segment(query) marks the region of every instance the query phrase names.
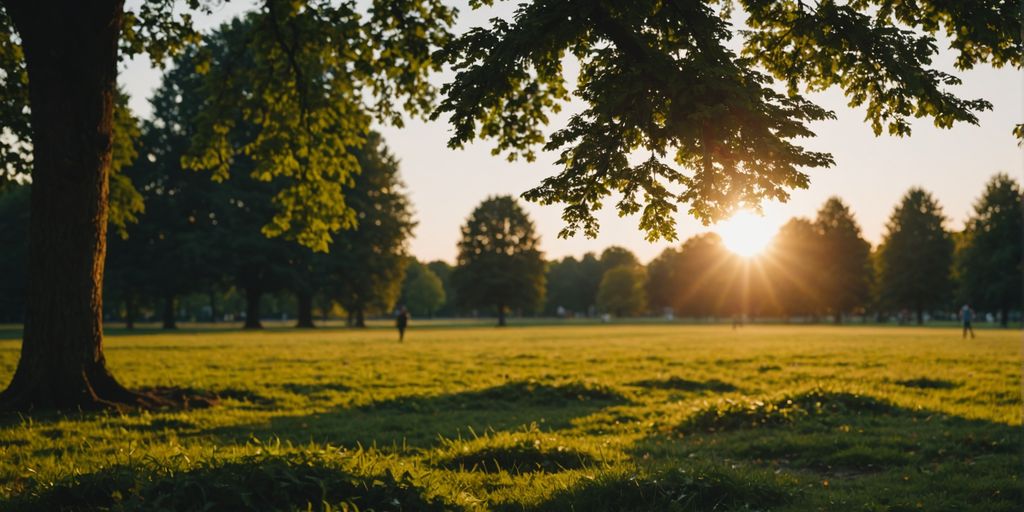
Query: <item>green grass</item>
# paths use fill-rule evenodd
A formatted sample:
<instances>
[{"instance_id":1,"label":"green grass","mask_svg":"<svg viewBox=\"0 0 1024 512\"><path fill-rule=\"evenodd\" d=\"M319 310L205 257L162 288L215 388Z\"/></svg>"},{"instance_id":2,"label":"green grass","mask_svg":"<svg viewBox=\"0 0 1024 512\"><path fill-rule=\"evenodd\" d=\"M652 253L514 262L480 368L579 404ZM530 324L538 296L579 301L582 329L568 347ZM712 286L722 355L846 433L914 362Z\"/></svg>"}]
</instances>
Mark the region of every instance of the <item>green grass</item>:
<instances>
[{"instance_id":1,"label":"green grass","mask_svg":"<svg viewBox=\"0 0 1024 512\"><path fill-rule=\"evenodd\" d=\"M946 510L1011 511L1024 502L1020 332L984 330L976 340L961 340L957 329L790 326L644 325L540 325L502 329L465 324L429 325L418 322L400 345L391 329L239 332L222 328L108 337L108 360L116 375L132 388L180 386L221 396L221 404L207 409L129 413L73 413L0 416L0 510L435 510ZM16 335L0 340L0 382L8 382L19 355Z\"/></svg>"}]
</instances>

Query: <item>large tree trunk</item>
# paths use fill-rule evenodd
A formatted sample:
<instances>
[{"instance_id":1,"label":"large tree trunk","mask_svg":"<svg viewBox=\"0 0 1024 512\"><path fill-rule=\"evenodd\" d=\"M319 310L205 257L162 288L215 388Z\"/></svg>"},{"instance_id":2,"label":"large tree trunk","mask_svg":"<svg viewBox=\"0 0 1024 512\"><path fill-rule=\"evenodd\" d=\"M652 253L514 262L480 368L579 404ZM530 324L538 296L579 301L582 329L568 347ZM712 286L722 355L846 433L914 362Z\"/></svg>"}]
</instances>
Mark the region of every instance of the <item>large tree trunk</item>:
<instances>
[{"instance_id":1,"label":"large tree trunk","mask_svg":"<svg viewBox=\"0 0 1024 512\"><path fill-rule=\"evenodd\" d=\"M365 318L365 314L364 309L360 307L355 310L354 320L355 322L354 326L360 328L366 328Z\"/></svg>"},{"instance_id":2,"label":"large tree trunk","mask_svg":"<svg viewBox=\"0 0 1024 512\"><path fill-rule=\"evenodd\" d=\"M313 322L313 298L311 293L305 292L298 292L297 297L298 308L297 315L298 319L296 327L301 328L314 328L315 326Z\"/></svg>"},{"instance_id":3,"label":"large tree trunk","mask_svg":"<svg viewBox=\"0 0 1024 512\"><path fill-rule=\"evenodd\" d=\"M260 302L262 291L256 287L246 288L246 318L243 328L248 329L261 329L262 325L260 321Z\"/></svg>"},{"instance_id":4,"label":"large tree trunk","mask_svg":"<svg viewBox=\"0 0 1024 512\"><path fill-rule=\"evenodd\" d=\"M502 305L498 305L497 309L498 311L498 326L501 327L506 326L506 320L505 307Z\"/></svg>"},{"instance_id":5,"label":"large tree trunk","mask_svg":"<svg viewBox=\"0 0 1024 512\"><path fill-rule=\"evenodd\" d=\"M164 306L162 318L162 329L169 330L177 329L176 321L175 298L173 294L170 294L164 297Z\"/></svg>"},{"instance_id":6,"label":"large tree trunk","mask_svg":"<svg viewBox=\"0 0 1024 512\"><path fill-rule=\"evenodd\" d=\"M1004 328L1008 327L1009 317L1009 312L1008 308L1003 308L1000 313L1000 325Z\"/></svg>"},{"instance_id":7,"label":"large tree trunk","mask_svg":"<svg viewBox=\"0 0 1024 512\"><path fill-rule=\"evenodd\" d=\"M0 409L101 407L115 405L148 405L147 398L126 390L108 371L103 353L102 290L107 220L108 177L111 158L111 133L117 69L117 47L124 0L65 1L3 0L22 42L28 71L33 135L33 164L30 214L27 307L20 360L8 388L0 396Z\"/></svg>"}]
</instances>

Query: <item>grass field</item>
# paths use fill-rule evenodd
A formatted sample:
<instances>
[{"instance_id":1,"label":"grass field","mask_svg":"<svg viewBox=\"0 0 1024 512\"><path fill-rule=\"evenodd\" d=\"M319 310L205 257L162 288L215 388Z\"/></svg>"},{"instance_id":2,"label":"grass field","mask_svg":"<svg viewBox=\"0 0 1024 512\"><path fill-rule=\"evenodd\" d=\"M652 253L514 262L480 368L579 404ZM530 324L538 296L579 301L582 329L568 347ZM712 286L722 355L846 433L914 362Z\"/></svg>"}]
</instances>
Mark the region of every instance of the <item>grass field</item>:
<instances>
[{"instance_id":1,"label":"grass field","mask_svg":"<svg viewBox=\"0 0 1024 512\"><path fill-rule=\"evenodd\" d=\"M180 386L221 396L218 406L182 411L11 416L0 418L0 510L199 510L212 505L214 510L824 510L1018 510L1024 501L1020 331L981 330L977 340L962 341L956 329L787 326L747 326L733 332L728 326L598 325L573 326L413 328L402 345L390 329L243 332L210 330L108 337L108 359L116 375L133 388ZM9 381L20 348L14 336L0 337L0 382Z\"/></svg>"}]
</instances>

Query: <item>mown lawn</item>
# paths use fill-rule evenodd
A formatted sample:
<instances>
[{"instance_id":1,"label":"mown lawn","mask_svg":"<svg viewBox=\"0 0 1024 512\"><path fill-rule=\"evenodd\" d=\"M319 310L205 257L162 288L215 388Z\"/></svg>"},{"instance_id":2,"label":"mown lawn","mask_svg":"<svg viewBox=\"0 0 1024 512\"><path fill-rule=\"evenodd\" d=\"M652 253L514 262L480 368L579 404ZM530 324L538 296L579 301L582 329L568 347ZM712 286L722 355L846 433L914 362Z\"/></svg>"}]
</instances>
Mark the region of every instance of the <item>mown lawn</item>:
<instances>
[{"instance_id":1,"label":"mown lawn","mask_svg":"<svg viewBox=\"0 0 1024 512\"><path fill-rule=\"evenodd\" d=\"M108 358L115 374L133 388L178 386L221 396L213 408L157 412L0 416L0 510L293 510L897 510L1016 511L1024 503L1020 331L981 330L977 340L962 341L956 329L788 326L755 326L580 325L570 326L413 328L402 345L390 329L239 332L209 330L108 337ZM10 380L20 347L13 336L0 337L0 382Z\"/></svg>"}]
</instances>

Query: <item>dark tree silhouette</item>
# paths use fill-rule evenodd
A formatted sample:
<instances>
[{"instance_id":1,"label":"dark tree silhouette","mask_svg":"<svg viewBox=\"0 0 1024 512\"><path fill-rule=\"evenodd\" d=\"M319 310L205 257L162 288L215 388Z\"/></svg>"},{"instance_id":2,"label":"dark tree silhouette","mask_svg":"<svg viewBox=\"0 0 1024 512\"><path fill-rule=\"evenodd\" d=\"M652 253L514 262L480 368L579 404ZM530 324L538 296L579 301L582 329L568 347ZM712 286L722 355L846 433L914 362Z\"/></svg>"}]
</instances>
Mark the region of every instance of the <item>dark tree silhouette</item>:
<instances>
[{"instance_id":1,"label":"dark tree silhouette","mask_svg":"<svg viewBox=\"0 0 1024 512\"><path fill-rule=\"evenodd\" d=\"M462 235L458 245L458 263L451 277L459 300L467 307L491 306L495 308L499 326L506 326L506 312L510 309L534 310L542 304L545 287L544 263L534 225L516 200L509 196L499 196L486 199L473 211L462 230Z\"/></svg>"},{"instance_id":2,"label":"dark tree silhouette","mask_svg":"<svg viewBox=\"0 0 1024 512\"><path fill-rule=\"evenodd\" d=\"M882 303L892 308L906 308L914 312L918 324L922 324L924 312L946 304L950 297L952 283L950 274L953 254L953 242L950 233L944 228L945 218L938 203L931 194L919 188L913 188L908 191L892 214L886 226L887 230L880 248L880 293Z\"/></svg>"},{"instance_id":3,"label":"dark tree silhouette","mask_svg":"<svg viewBox=\"0 0 1024 512\"><path fill-rule=\"evenodd\" d=\"M830 197L818 212L815 225L820 237L820 247L816 255L819 259L815 260L809 254L804 264L818 267L820 278L817 285L823 305L833 316L835 324L841 323L843 315L856 308L864 308L870 299L870 291L872 271L870 259L870 244L862 238L860 228L848 206L836 197Z\"/></svg>"},{"instance_id":4,"label":"dark tree silhouette","mask_svg":"<svg viewBox=\"0 0 1024 512\"><path fill-rule=\"evenodd\" d=\"M1014 309L1020 309L1022 304L1022 268L1024 237L1024 199L1019 183L1005 174L997 174L986 185L986 189L974 205L974 213L967 221L957 256L957 268L964 299L976 308L998 312L1000 324L1004 327L1008 326L1009 312Z\"/></svg>"}]
</instances>

